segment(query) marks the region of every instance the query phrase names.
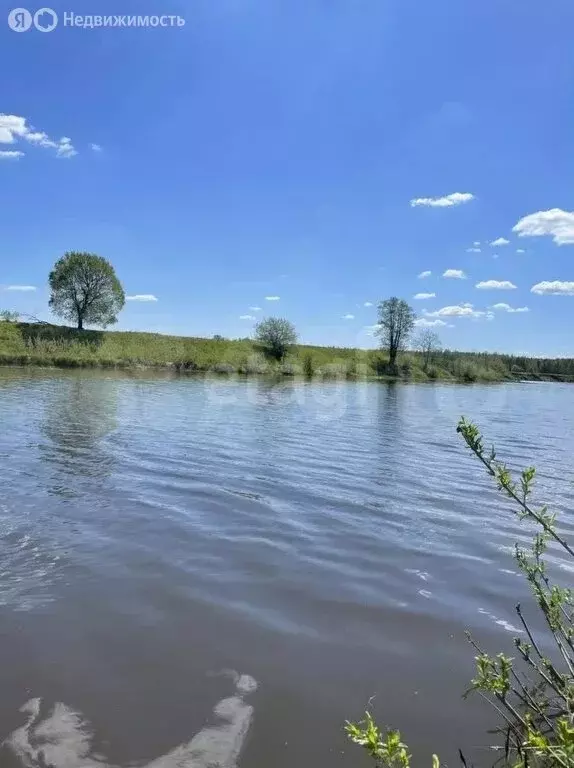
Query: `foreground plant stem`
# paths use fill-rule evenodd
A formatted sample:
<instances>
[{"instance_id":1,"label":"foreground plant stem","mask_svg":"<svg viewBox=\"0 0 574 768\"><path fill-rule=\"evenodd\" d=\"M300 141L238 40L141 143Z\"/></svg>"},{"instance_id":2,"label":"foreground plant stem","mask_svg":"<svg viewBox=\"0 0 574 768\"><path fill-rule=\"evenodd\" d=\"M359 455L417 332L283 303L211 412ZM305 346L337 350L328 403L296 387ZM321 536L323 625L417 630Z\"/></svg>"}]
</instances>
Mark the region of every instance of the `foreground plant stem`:
<instances>
[{"instance_id":1,"label":"foreground plant stem","mask_svg":"<svg viewBox=\"0 0 574 768\"><path fill-rule=\"evenodd\" d=\"M574 601L572 591L552 583L547 571L544 555L550 541L561 548L567 557L574 558L574 550L556 528L556 515L548 513L547 507L534 508L529 502L536 473L534 466L524 469L517 484L506 465L498 461L494 447L486 454L482 435L476 426L462 418L457 429L474 455L478 458L503 492L517 505L515 513L520 520L528 519L535 527L530 552L515 544L515 558L519 568L531 586L535 601L546 622L546 642L555 648L551 658L545 657L519 604L515 608L529 641L516 637L513 641L522 661L521 668L515 668L513 659L501 653L494 657L484 652L467 632L467 637L476 651L476 674L465 696L474 691L489 701L502 721L496 731L500 736L502 743L491 745L492 749L505 752L503 758L495 763L513 768L574 768ZM368 711L365 720L359 723L347 723L346 730L350 740L366 749L378 768L411 768L411 757L399 731L387 730L384 736ZM432 755L432 768L439 768L439 757ZM467 765L464 755L460 752L461 764ZM524 672L530 670L532 681Z\"/></svg>"}]
</instances>

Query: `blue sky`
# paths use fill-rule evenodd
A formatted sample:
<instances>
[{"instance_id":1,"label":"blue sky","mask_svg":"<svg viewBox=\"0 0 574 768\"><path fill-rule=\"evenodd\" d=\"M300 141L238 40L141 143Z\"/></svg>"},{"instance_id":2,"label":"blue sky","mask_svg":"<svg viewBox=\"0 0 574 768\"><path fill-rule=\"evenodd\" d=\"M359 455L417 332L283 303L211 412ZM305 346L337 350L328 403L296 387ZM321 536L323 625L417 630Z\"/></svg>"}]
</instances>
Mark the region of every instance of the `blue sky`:
<instances>
[{"instance_id":1,"label":"blue sky","mask_svg":"<svg viewBox=\"0 0 574 768\"><path fill-rule=\"evenodd\" d=\"M448 347L571 356L574 295L574 171L572 98L574 5L571 1L429 0L97 0L56 2L60 25L53 32L13 32L1 15L0 40L4 67L0 111L0 167L2 254L0 269L0 306L48 318L46 279L53 262L67 250L86 250L105 256L114 264L129 296L154 296L158 301L129 300L117 328L197 335L249 336L255 316L282 315L294 322L304 342L371 346L377 301L394 294L408 299ZM184 28L63 28L63 13L178 14L187 20ZM442 277L446 270L461 270L465 277ZM491 280L516 286L488 288ZM425 299L413 299L419 293L437 294ZM490 246L499 237L509 244Z\"/></svg>"}]
</instances>

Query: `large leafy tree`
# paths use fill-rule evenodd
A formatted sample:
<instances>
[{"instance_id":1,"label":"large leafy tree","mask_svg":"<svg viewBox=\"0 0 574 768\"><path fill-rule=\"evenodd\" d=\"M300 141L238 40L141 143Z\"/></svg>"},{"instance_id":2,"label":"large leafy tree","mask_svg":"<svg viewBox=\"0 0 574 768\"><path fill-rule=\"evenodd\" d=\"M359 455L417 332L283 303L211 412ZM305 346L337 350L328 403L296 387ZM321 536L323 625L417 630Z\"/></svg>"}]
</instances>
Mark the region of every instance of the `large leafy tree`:
<instances>
[{"instance_id":1,"label":"large leafy tree","mask_svg":"<svg viewBox=\"0 0 574 768\"><path fill-rule=\"evenodd\" d=\"M413 329L416 316L414 311L405 300L396 297L392 297L380 303L378 308L379 316L379 327L377 331L383 347L387 349L389 354L389 362L391 366L395 366L398 352L404 348Z\"/></svg>"},{"instance_id":2,"label":"large leafy tree","mask_svg":"<svg viewBox=\"0 0 574 768\"><path fill-rule=\"evenodd\" d=\"M95 254L79 252L68 252L57 261L49 276L49 282L51 293L49 304L54 314L77 324L77 328L81 330L85 324L99 325L103 327L117 322L117 315L125 304L125 293L112 265L105 259Z\"/></svg>"},{"instance_id":3,"label":"large leafy tree","mask_svg":"<svg viewBox=\"0 0 574 768\"><path fill-rule=\"evenodd\" d=\"M263 320L256 325L255 330L255 338L269 356L279 361L283 360L292 345L296 344L297 340L297 334L295 328L292 323L285 319L272 317Z\"/></svg>"}]
</instances>

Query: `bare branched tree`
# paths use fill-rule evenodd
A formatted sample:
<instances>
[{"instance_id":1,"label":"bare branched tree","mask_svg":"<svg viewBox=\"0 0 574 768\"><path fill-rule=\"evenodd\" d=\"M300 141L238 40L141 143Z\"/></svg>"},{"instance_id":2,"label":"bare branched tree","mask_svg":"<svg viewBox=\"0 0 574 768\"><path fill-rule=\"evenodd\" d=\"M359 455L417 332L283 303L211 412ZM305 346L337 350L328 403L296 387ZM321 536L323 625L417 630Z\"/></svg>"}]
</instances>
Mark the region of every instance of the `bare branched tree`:
<instances>
[{"instance_id":1,"label":"bare branched tree","mask_svg":"<svg viewBox=\"0 0 574 768\"><path fill-rule=\"evenodd\" d=\"M429 365L432 361L433 357L442 347L441 341L437 333L433 331L429 328L425 328L418 333L414 340L413 345L414 349L420 352L423 357L423 367L426 372Z\"/></svg>"}]
</instances>

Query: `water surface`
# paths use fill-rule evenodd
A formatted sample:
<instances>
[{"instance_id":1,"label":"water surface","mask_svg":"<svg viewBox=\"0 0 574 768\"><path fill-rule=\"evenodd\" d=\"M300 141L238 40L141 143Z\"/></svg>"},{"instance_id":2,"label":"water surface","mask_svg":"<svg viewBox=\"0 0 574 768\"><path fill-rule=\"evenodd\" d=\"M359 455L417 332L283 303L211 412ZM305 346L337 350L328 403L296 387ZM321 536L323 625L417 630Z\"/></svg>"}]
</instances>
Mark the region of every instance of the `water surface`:
<instances>
[{"instance_id":1,"label":"water surface","mask_svg":"<svg viewBox=\"0 0 574 768\"><path fill-rule=\"evenodd\" d=\"M488 741L483 731L494 723L492 713L477 700L460 701L473 671L473 654L462 634L467 627L489 650L509 650L517 622L512 606L530 600L511 559L513 543L527 535L454 432L461 413L477 421L511 466L538 465L540 498L564 513L563 528L571 534L573 409L573 385L529 384L460 386L210 379L141 374L42 372L0 369L0 658L0 739L9 739L0 752L2 766L73 768L138 765L161 768L241 765L245 768L358 766L362 759L341 733L344 719L359 717L369 703L381 719L401 727L417 758L435 750L452 763L459 745L469 752ZM491 763L488 753L473 751L477 763ZM554 559L569 583L568 564Z\"/></svg>"}]
</instances>

